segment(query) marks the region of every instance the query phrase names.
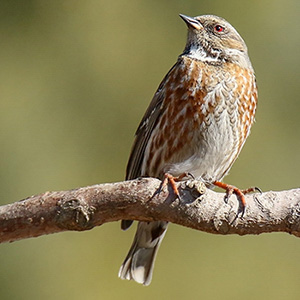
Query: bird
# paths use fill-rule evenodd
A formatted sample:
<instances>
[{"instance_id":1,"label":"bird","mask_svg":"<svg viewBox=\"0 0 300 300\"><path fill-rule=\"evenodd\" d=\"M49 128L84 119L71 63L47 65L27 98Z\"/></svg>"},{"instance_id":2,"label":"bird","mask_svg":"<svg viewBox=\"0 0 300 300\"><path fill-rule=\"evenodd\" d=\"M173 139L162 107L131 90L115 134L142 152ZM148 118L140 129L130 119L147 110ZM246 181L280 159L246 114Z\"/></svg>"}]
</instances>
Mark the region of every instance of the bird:
<instances>
[{"instance_id":1,"label":"bird","mask_svg":"<svg viewBox=\"0 0 300 300\"><path fill-rule=\"evenodd\" d=\"M209 188L219 187L225 190L228 197L233 193L239 198L243 206L246 206L244 194L253 188L243 191L234 186L221 181L228 172L237 158L250 132L254 119L257 106L257 87L254 71L248 55L247 47L243 39L232 25L223 18L213 15L204 15L193 17L179 14L187 26L187 40L184 50L178 57L177 61L163 79L158 88L137 129L126 171L126 180L142 177L154 177L173 184L174 192L178 193L173 181L182 180L188 174L201 181ZM138 222L137 229L132 245L119 271L119 275L121 279L133 280L146 286L151 283L155 257L167 230L168 222L162 221L152 221L150 222ZM124 231L129 228L133 220L122 220L121 227Z\"/></svg>"}]
</instances>

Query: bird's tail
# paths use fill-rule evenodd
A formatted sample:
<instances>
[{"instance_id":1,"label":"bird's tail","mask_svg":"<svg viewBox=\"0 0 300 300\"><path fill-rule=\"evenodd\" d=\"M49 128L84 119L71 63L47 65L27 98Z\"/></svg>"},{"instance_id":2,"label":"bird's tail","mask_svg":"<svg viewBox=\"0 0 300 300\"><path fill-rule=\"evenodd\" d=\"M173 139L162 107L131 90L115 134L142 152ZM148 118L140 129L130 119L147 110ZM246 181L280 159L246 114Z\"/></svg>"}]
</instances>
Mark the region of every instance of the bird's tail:
<instances>
[{"instance_id":1,"label":"bird's tail","mask_svg":"<svg viewBox=\"0 0 300 300\"><path fill-rule=\"evenodd\" d=\"M160 244L163 239L167 229L168 222L156 221L154 222L139 222L133 243L119 271L119 277L122 279L133 280L144 285L149 285L151 281L155 258Z\"/></svg>"}]
</instances>

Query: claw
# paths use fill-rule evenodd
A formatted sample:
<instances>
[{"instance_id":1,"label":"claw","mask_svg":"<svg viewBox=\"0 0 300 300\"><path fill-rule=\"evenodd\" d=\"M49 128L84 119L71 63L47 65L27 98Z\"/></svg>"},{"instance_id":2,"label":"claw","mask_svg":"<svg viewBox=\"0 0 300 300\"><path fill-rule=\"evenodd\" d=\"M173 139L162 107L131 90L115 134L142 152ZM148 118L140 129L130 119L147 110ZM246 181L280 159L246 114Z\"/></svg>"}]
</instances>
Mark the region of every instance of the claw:
<instances>
[{"instance_id":1,"label":"claw","mask_svg":"<svg viewBox=\"0 0 300 300\"><path fill-rule=\"evenodd\" d=\"M256 191L262 194L262 190L260 188L256 187L250 187L250 188L243 190L242 191L242 192L244 195L249 193L256 192Z\"/></svg>"},{"instance_id":2,"label":"claw","mask_svg":"<svg viewBox=\"0 0 300 300\"><path fill-rule=\"evenodd\" d=\"M261 194L264 192L258 187L254 187L255 191L257 191Z\"/></svg>"},{"instance_id":3,"label":"claw","mask_svg":"<svg viewBox=\"0 0 300 300\"><path fill-rule=\"evenodd\" d=\"M234 191L232 186L232 188L231 189L231 187L227 189L226 192L224 200L227 205L229 199L232 195Z\"/></svg>"},{"instance_id":4,"label":"claw","mask_svg":"<svg viewBox=\"0 0 300 300\"><path fill-rule=\"evenodd\" d=\"M190 172L186 173L186 175L192 177L193 180L195 180L195 176L191 173Z\"/></svg>"}]
</instances>

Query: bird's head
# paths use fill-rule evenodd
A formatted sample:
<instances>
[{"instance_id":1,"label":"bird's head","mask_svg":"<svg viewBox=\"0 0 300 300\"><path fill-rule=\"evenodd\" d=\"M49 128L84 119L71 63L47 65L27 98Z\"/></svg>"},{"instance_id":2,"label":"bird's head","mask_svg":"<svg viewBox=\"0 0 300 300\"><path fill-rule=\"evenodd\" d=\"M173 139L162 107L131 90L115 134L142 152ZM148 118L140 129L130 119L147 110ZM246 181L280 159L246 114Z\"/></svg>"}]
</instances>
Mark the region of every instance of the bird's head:
<instances>
[{"instance_id":1,"label":"bird's head","mask_svg":"<svg viewBox=\"0 0 300 300\"><path fill-rule=\"evenodd\" d=\"M239 64L242 67L249 68L251 64L248 57L247 47L244 41L232 25L222 18L212 15L206 15L194 17L189 17L181 14L180 17L186 22L188 29L187 43L183 54L199 60L214 63L230 62Z\"/></svg>"}]
</instances>

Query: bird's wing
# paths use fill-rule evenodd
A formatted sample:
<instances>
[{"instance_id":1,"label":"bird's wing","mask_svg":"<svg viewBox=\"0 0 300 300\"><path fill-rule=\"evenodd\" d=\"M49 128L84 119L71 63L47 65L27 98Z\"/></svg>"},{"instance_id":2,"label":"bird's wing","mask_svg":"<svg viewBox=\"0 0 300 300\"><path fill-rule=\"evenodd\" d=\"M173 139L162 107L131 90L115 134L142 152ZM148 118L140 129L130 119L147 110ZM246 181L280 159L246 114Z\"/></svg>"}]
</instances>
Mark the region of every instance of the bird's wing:
<instances>
[{"instance_id":1,"label":"bird's wing","mask_svg":"<svg viewBox=\"0 0 300 300\"><path fill-rule=\"evenodd\" d=\"M162 114L164 110L163 106L165 95L164 89L167 79L169 75L174 69L179 62L179 60L170 70L165 77L159 86L147 110L140 123L135 135L135 138L131 152L127 166L126 173L126 180L137 178L146 174L141 174L141 170L144 157L145 150L148 143L150 137Z\"/></svg>"}]
</instances>

